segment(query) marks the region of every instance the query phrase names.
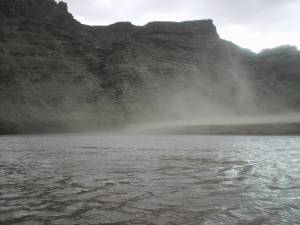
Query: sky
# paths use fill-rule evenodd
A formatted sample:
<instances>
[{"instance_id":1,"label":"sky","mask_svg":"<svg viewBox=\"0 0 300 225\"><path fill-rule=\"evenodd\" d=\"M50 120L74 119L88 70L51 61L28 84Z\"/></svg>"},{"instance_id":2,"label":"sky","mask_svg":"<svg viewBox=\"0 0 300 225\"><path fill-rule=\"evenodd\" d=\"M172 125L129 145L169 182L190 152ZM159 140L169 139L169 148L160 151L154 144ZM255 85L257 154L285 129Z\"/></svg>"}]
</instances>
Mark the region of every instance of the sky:
<instances>
[{"instance_id":1,"label":"sky","mask_svg":"<svg viewBox=\"0 0 300 225\"><path fill-rule=\"evenodd\" d=\"M263 49L276 47L282 45L296 45L300 50L300 0L180 0L83 0L64 0L69 5L69 10L77 20L84 24L93 25L107 25L121 21L129 21L136 25L142 25L152 21L181 21L205 19L212 19L221 38L231 41L240 46L258 52Z\"/></svg>"}]
</instances>

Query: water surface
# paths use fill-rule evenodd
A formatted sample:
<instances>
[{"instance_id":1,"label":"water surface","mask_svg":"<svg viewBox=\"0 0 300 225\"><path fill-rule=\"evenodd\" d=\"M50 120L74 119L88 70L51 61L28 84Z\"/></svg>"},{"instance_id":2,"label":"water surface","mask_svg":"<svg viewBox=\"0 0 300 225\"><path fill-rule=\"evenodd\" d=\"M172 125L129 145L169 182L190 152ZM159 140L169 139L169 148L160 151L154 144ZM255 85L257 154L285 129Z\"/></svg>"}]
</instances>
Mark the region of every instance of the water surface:
<instances>
[{"instance_id":1,"label":"water surface","mask_svg":"<svg viewBox=\"0 0 300 225\"><path fill-rule=\"evenodd\" d=\"M49 224L65 225L104 224L239 224L299 224L300 218L300 136L208 136L186 135L143 135L73 134L71 135L48 135L4 136L0 137L0 224L26 224L30 225Z\"/></svg>"}]
</instances>

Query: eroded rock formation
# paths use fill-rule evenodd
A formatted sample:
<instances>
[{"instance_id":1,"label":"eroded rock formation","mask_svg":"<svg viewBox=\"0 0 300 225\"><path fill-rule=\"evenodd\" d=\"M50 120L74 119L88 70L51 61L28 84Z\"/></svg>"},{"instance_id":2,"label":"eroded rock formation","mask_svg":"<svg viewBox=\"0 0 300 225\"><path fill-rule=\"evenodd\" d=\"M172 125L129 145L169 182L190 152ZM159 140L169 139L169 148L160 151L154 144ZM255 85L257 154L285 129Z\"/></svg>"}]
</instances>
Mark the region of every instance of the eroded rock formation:
<instances>
[{"instance_id":1,"label":"eroded rock formation","mask_svg":"<svg viewBox=\"0 0 300 225\"><path fill-rule=\"evenodd\" d=\"M167 120L216 114L220 115L235 114L251 114L267 112L279 112L287 109L300 109L300 52L292 47L285 47L264 51L259 54L240 48L232 43L220 39L212 20L189 21L180 23L170 22L152 22L142 26L135 26L128 22L122 22L106 26L88 26L80 24L68 11L65 2L57 3L53 0L1 0L0 5L0 133L16 132L61 130L84 128L94 128L144 121Z\"/></svg>"}]
</instances>

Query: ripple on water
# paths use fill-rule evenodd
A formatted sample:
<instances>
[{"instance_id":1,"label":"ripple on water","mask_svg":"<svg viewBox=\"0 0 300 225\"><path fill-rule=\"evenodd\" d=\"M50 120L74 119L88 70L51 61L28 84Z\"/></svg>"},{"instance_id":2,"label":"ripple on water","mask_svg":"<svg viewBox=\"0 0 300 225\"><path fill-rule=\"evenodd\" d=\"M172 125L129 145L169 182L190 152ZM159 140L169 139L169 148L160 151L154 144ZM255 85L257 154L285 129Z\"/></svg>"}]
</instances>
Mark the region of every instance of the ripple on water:
<instances>
[{"instance_id":1,"label":"ripple on water","mask_svg":"<svg viewBox=\"0 0 300 225\"><path fill-rule=\"evenodd\" d=\"M79 224L279 224L297 224L300 220L300 137L291 137L193 136L185 135L153 136L81 135L53 136L15 136L0 138L0 224Z\"/></svg>"}]
</instances>

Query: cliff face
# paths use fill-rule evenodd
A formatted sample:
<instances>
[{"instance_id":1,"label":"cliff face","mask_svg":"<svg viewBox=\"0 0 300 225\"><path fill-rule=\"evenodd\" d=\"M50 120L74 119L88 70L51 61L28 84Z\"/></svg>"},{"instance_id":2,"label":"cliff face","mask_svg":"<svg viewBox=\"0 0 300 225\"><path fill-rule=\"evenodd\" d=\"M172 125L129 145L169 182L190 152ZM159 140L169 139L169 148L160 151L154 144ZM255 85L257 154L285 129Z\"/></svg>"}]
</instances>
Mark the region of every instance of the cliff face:
<instances>
[{"instance_id":1,"label":"cliff face","mask_svg":"<svg viewBox=\"0 0 300 225\"><path fill-rule=\"evenodd\" d=\"M265 50L257 55L256 64L259 70L256 74L256 89L257 91L265 102L268 102L267 107L271 110L277 111L286 108L293 110L300 110L300 51L296 47L292 46L282 46L272 49Z\"/></svg>"},{"instance_id":2,"label":"cliff face","mask_svg":"<svg viewBox=\"0 0 300 225\"><path fill-rule=\"evenodd\" d=\"M115 124L144 121L181 119L216 114L222 115L229 114L257 113L261 111L279 111L285 107L300 108L299 78L299 51L285 48L266 51L257 55L219 38L216 29L211 20L191 21L178 23L172 22L151 22L144 26L135 26L127 22L122 22L107 26L97 26L93 27L80 24L67 10L67 4L50 0L1 0L0 8L0 132L17 132L65 129L75 129L81 127L102 127Z\"/></svg>"}]
</instances>

